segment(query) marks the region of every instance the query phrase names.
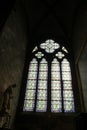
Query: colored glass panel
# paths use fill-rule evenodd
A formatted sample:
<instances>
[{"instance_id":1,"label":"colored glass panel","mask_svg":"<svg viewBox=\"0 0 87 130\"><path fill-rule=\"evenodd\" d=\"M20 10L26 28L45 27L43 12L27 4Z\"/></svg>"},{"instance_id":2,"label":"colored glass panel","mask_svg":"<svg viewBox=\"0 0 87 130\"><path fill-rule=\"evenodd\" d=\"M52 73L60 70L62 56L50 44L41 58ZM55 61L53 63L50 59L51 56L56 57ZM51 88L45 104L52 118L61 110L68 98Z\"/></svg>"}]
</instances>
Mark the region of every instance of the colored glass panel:
<instances>
[{"instance_id":1,"label":"colored glass panel","mask_svg":"<svg viewBox=\"0 0 87 130\"><path fill-rule=\"evenodd\" d=\"M60 73L58 72L51 72L52 74L52 80L60 80Z\"/></svg>"},{"instance_id":2,"label":"colored glass panel","mask_svg":"<svg viewBox=\"0 0 87 130\"><path fill-rule=\"evenodd\" d=\"M62 73L63 87L63 98L64 108L64 112L74 112L75 111L74 106L74 97L72 87L72 80L71 73L70 64L68 60L66 59L65 58L62 62L62 66L61 64L62 68Z\"/></svg>"},{"instance_id":3,"label":"colored glass panel","mask_svg":"<svg viewBox=\"0 0 87 130\"><path fill-rule=\"evenodd\" d=\"M39 52L36 54L34 55L39 59L43 57L45 55L41 52Z\"/></svg>"},{"instance_id":4,"label":"colored glass panel","mask_svg":"<svg viewBox=\"0 0 87 130\"><path fill-rule=\"evenodd\" d=\"M45 90L40 89L42 90L38 90L38 95L37 99L42 100L47 100L47 91Z\"/></svg>"},{"instance_id":5,"label":"colored glass panel","mask_svg":"<svg viewBox=\"0 0 87 130\"><path fill-rule=\"evenodd\" d=\"M36 84L37 70L37 64L38 64L36 59L34 57L30 63L29 68L28 76L27 80L28 78L27 82L26 87L25 97L23 110L26 111L32 111L34 108L35 96L36 88Z\"/></svg>"},{"instance_id":6,"label":"colored glass panel","mask_svg":"<svg viewBox=\"0 0 87 130\"><path fill-rule=\"evenodd\" d=\"M61 52L59 52L55 55L60 59L62 59L64 56L65 55Z\"/></svg>"},{"instance_id":7,"label":"colored glass panel","mask_svg":"<svg viewBox=\"0 0 87 130\"><path fill-rule=\"evenodd\" d=\"M47 103L47 76L48 72L47 61L43 58L41 62L40 61L39 72L38 85L37 99L36 111L41 112L45 112L46 111Z\"/></svg>"},{"instance_id":8,"label":"colored glass panel","mask_svg":"<svg viewBox=\"0 0 87 130\"><path fill-rule=\"evenodd\" d=\"M64 112L75 112L75 110L74 101L73 101L68 100L64 101Z\"/></svg>"},{"instance_id":9,"label":"colored glass panel","mask_svg":"<svg viewBox=\"0 0 87 130\"><path fill-rule=\"evenodd\" d=\"M41 44L40 46L42 49L46 49L44 50L49 53L53 53L55 50L56 49L60 48L59 47L59 44L54 42L53 40L46 40L46 42Z\"/></svg>"},{"instance_id":10,"label":"colored glass panel","mask_svg":"<svg viewBox=\"0 0 87 130\"><path fill-rule=\"evenodd\" d=\"M53 80L51 82L51 89L54 90L61 89L61 85L60 81L56 80L57 81Z\"/></svg>"},{"instance_id":11,"label":"colored glass panel","mask_svg":"<svg viewBox=\"0 0 87 130\"><path fill-rule=\"evenodd\" d=\"M46 100L42 101L43 100L37 100L37 104L36 109L37 112L46 112L47 106L47 101Z\"/></svg>"},{"instance_id":12,"label":"colored glass panel","mask_svg":"<svg viewBox=\"0 0 87 130\"><path fill-rule=\"evenodd\" d=\"M63 80L71 80L72 79L71 76L71 72L62 72L62 76Z\"/></svg>"},{"instance_id":13,"label":"colored glass panel","mask_svg":"<svg viewBox=\"0 0 87 130\"><path fill-rule=\"evenodd\" d=\"M51 96L51 100L53 100L57 102L57 100L61 100L61 91L57 90L52 90Z\"/></svg>"},{"instance_id":14,"label":"colored glass panel","mask_svg":"<svg viewBox=\"0 0 87 130\"><path fill-rule=\"evenodd\" d=\"M67 49L63 46L62 49L64 52L68 53Z\"/></svg>"},{"instance_id":15,"label":"colored glass panel","mask_svg":"<svg viewBox=\"0 0 87 130\"><path fill-rule=\"evenodd\" d=\"M24 104L23 111L33 111L34 107L34 102L36 101L32 100L24 100Z\"/></svg>"},{"instance_id":16,"label":"colored glass panel","mask_svg":"<svg viewBox=\"0 0 87 130\"><path fill-rule=\"evenodd\" d=\"M61 102L63 101L51 101L51 112L62 112L62 105Z\"/></svg>"},{"instance_id":17,"label":"colored glass panel","mask_svg":"<svg viewBox=\"0 0 87 130\"><path fill-rule=\"evenodd\" d=\"M68 89L69 90L70 89L71 91L72 87L72 81L70 80L66 80L68 81L64 80L63 83L63 88L64 90Z\"/></svg>"},{"instance_id":18,"label":"colored glass panel","mask_svg":"<svg viewBox=\"0 0 87 130\"><path fill-rule=\"evenodd\" d=\"M72 71L70 69L70 65L68 64L62 63L62 71L70 71L68 72Z\"/></svg>"},{"instance_id":19,"label":"colored glass panel","mask_svg":"<svg viewBox=\"0 0 87 130\"><path fill-rule=\"evenodd\" d=\"M36 80L32 79L34 80L27 80L27 89L36 89Z\"/></svg>"},{"instance_id":20,"label":"colored glass panel","mask_svg":"<svg viewBox=\"0 0 87 130\"><path fill-rule=\"evenodd\" d=\"M35 72L31 72L31 70L28 75L28 79L36 79L37 74L36 70Z\"/></svg>"},{"instance_id":21,"label":"colored glass panel","mask_svg":"<svg viewBox=\"0 0 87 130\"><path fill-rule=\"evenodd\" d=\"M69 100L73 99L73 94L72 90L65 90L64 89L63 94L64 99L71 99Z\"/></svg>"},{"instance_id":22,"label":"colored glass panel","mask_svg":"<svg viewBox=\"0 0 87 130\"><path fill-rule=\"evenodd\" d=\"M35 99L35 90L26 90L25 97L25 99Z\"/></svg>"},{"instance_id":23,"label":"colored glass panel","mask_svg":"<svg viewBox=\"0 0 87 130\"><path fill-rule=\"evenodd\" d=\"M50 70L54 71L58 71L56 72L60 71L60 67L58 62L56 58L55 58L52 63L52 69Z\"/></svg>"},{"instance_id":24,"label":"colored glass panel","mask_svg":"<svg viewBox=\"0 0 87 130\"><path fill-rule=\"evenodd\" d=\"M47 72L44 72L40 71L39 75L40 74L39 80L40 79L46 80L47 78Z\"/></svg>"},{"instance_id":25,"label":"colored glass panel","mask_svg":"<svg viewBox=\"0 0 87 130\"><path fill-rule=\"evenodd\" d=\"M51 110L51 112L63 112L64 109L64 112L75 112L74 97L72 87L72 77L71 73L70 62L65 57L68 52L66 48L63 46L64 47L60 47L60 45L54 41L50 39L48 40L45 41L47 42L40 44L41 51L43 49L48 53L45 53L40 51L35 54L35 57L37 58L33 58L31 62L30 62L28 75L27 78L26 90L25 95L23 111L35 111L33 110L36 109L36 112L46 112L47 110L47 104L49 101L47 100L48 95L47 95L49 90L47 89L49 83L51 85L49 86L51 91L50 90L51 102L51 106L49 106ZM59 51L53 56L55 57L50 65L48 73L48 65L50 56L52 56L52 54L46 54L49 53L57 52L54 50L58 49L59 47ZM32 52L36 52L38 49L36 46ZM49 76L48 78L50 72L51 74L50 78ZM37 90L36 92L36 88L37 86ZM36 104L36 108L35 108L35 104ZM61 70L60 68L61 65ZM39 71L38 69L39 66ZM62 74L61 76L59 75ZM61 85L62 83L62 87ZM37 91L37 95L36 93ZM63 110L62 108L63 106ZM46 58L48 59L45 59ZM60 59L62 60L59 60ZM49 79L51 80L48 80Z\"/></svg>"},{"instance_id":26,"label":"colored glass panel","mask_svg":"<svg viewBox=\"0 0 87 130\"><path fill-rule=\"evenodd\" d=\"M47 87L47 80L38 80L38 89L45 89L46 91Z\"/></svg>"},{"instance_id":27,"label":"colored glass panel","mask_svg":"<svg viewBox=\"0 0 87 130\"><path fill-rule=\"evenodd\" d=\"M51 112L61 112L62 108L61 110L62 107L61 100L61 90L60 75L60 67L59 63L55 57L53 61L52 60L51 69Z\"/></svg>"}]
</instances>

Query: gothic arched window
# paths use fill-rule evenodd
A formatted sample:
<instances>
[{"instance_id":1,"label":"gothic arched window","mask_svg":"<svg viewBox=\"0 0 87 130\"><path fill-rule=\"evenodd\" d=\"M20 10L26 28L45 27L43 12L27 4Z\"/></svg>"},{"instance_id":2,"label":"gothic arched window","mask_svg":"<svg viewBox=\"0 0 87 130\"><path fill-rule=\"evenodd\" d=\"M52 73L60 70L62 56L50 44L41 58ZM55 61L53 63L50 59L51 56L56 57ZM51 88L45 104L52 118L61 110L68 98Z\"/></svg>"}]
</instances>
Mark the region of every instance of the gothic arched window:
<instances>
[{"instance_id":1,"label":"gothic arched window","mask_svg":"<svg viewBox=\"0 0 87 130\"><path fill-rule=\"evenodd\" d=\"M58 112L56 113L65 112L75 112L74 98L72 86L72 79L70 63L69 58L69 53L67 49L59 44L54 42L55 41L48 39L50 40L46 40L45 43L41 43L39 47L35 47L33 51L32 50L33 56L33 57L29 64L29 69L27 79L26 89L24 102L23 111L33 112Z\"/></svg>"}]
</instances>

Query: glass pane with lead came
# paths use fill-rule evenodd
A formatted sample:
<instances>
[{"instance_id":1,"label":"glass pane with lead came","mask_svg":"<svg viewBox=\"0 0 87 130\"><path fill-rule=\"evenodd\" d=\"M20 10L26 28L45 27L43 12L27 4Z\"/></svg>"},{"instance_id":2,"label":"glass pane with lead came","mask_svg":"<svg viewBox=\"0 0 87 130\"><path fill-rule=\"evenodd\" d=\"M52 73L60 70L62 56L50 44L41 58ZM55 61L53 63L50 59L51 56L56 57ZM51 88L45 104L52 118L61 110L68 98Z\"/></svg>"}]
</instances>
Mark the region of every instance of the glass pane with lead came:
<instances>
[{"instance_id":1,"label":"glass pane with lead came","mask_svg":"<svg viewBox=\"0 0 87 130\"><path fill-rule=\"evenodd\" d=\"M66 99L70 100L68 99L72 100L73 98L73 91L71 90L64 90L63 93L64 100L68 100Z\"/></svg>"},{"instance_id":2,"label":"glass pane with lead came","mask_svg":"<svg viewBox=\"0 0 87 130\"><path fill-rule=\"evenodd\" d=\"M38 90L38 94L37 92L38 96L37 94L37 99L42 100L47 100L47 90Z\"/></svg>"},{"instance_id":3,"label":"glass pane with lead came","mask_svg":"<svg viewBox=\"0 0 87 130\"><path fill-rule=\"evenodd\" d=\"M35 90L26 90L25 97L25 99L35 99Z\"/></svg>"},{"instance_id":4,"label":"glass pane with lead came","mask_svg":"<svg viewBox=\"0 0 87 130\"><path fill-rule=\"evenodd\" d=\"M47 106L47 101L46 100L42 101L43 100L37 100L36 111L39 112L46 112Z\"/></svg>"},{"instance_id":5,"label":"glass pane with lead came","mask_svg":"<svg viewBox=\"0 0 87 130\"><path fill-rule=\"evenodd\" d=\"M36 89L36 80L27 80L27 84L26 85L27 87L25 88L30 89Z\"/></svg>"},{"instance_id":6,"label":"glass pane with lead came","mask_svg":"<svg viewBox=\"0 0 87 130\"><path fill-rule=\"evenodd\" d=\"M36 101L32 100L24 100L24 104L23 111L33 111L34 107L34 102Z\"/></svg>"},{"instance_id":7,"label":"glass pane with lead came","mask_svg":"<svg viewBox=\"0 0 87 130\"><path fill-rule=\"evenodd\" d=\"M59 101L51 101L51 112L62 112L62 103L61 105L62 101L61 100Z\"/></svg>"},{"instance_id":8,"label":"glass pane with lead came","mask_svg":"<svg viewBox=\"0 0 87 130\"><path fill-rule=\"evenodd\" d=\"M72 90L72 81L70 80L64 80L63 83L63 89L66 90L64 89L68 90L66 89L70 90L68 89Z\"/></svg>"},{"instance_id":9,"label":"glass pane with lead came","mask_svg":"<svg viewBox=\"0 0 87 130\"><path fill-rule=\"evenodd\" d=\"M51 80L51 90L55 90L60 89L61 91L61 84L60 80L56 80L55 82L55 80Z\"/></svg>"},{"instance_id":10,"label":"glass pane with lead came","mask_svg":"<svg viewBox=\"0 0 87 130\"><path fill-rule=\"evenodd\" d=\"M72 100L65 100L64 103L64 112L75 112L75 110L74 101Z\"/></svg>"},{"instance_id":11,"label":"glass pane with lead came","mask_svg":"<svg viewBox=\"0 0 87 130\"><path fill-rule=\"evenodd\" d=\"M51 100L58 101L56 100L61 100L61 91L57 90L51 90Z\"/></svg>"}]
</instances>

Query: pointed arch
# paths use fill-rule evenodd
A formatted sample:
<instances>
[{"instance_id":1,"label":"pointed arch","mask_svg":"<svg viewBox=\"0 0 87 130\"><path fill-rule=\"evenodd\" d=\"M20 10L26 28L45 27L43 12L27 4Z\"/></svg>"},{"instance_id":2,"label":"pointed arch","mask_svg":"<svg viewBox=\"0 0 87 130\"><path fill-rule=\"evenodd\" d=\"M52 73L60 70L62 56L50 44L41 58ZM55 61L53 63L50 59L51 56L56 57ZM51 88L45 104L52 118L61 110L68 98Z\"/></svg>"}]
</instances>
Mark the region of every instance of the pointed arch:
<instances>
[{"instance_id":1,"label":"pointed arch","mask_svg":"<svg viewBox=\"0 0 87 130\"><path fill-rule=\"evenodd\" d=\"M27 78L26 90L25 95L23 111L36 112L48 112L46 111L53 112L62 113L71 112L75 112L74 95L72 87L72 78L70 62L68 59L69 55L69 53L66 48L58 43L55 43L55 41L48 39L45 43L41 43L39 47L38 51L34 51L34 56L31 61L29 65L29 72Z\"/></svg>"}]
</instances>

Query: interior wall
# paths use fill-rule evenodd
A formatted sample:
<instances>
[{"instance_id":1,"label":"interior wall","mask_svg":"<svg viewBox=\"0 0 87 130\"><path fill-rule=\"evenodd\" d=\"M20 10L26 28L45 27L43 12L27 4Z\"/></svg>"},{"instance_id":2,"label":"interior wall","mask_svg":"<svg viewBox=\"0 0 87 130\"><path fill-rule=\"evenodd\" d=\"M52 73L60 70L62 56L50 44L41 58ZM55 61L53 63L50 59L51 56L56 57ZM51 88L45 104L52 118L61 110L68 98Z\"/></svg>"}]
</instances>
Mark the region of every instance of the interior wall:
<instances>
[{"instance_id":1,"label":"interior wall","mask_svg":"<svg viewBox=\"0 0 87 130\"><path fill-rule=\"evenodd\" d=\"M86 45L82 53L78 64L80 73L81 80L82 86L83 96L84 100L85 110L87 113L87 42Z\"/></svg>"},{"instance_id":2,"label":"interior wall","mask_svg":"<svg viewBox=\"0 0 87 130\"><path fill-rule=\"evenodd\" d=\"M85 46L87 38L87 5L85 5L81 7L80 8L77 15L76 16L75 26L73 36L73 42L72 42L75 59L76 67L76 69L80 70L79 71L79 72L77 71L77 75L79 88L81 96L82 107L82 111L85 111L83 106L85 105L86 113L87 111L87 95L86 97L87 88L86 84L87 84L86 67L87 63L87 55L86 51L87 47L86 48ZM82 101L82 97L83 95L83 99ZM81 78L81 82L80 80ZM84 48L85 47L85 50Z\"/></svg>"},{"instance_id":3,"label":"interior wall","mask_svg":"<svg viewBox=\"0 0 87 130\"><path fill-rule=\"evenodd\" d=\"M27 41L28 43L27 31L25 17L25 15L18 3L17 2L14 8L8 18L4 27L2 31L2 33L0 37L0 93L4 92L10 85L16 84L16 86L13 90L12 109L11 107L12 111L11 115L12 115L11 119L13 119L16 111L16 108L18 100L20 88L22 78L22 74L24 66L25 56ZM11 121L12 123L12 120Z\"/></svg>"},{"instance_id":4,"label":"interior wall","mask_svg":"<svg viewBox=\"0 0 87 130\"><path fill-rule=\"evenodd\" d=\"M77 13L75 17L76 18L74 22L75 24L73 31L72 44L74 52L75 57L75 61L77 62L79 58L81 52L83 48L83 44L84 45L87 38L86 39L87 35L87 4L83 5L85 6L79 7L79 8Z\"/></svg>"}]
</instances>

